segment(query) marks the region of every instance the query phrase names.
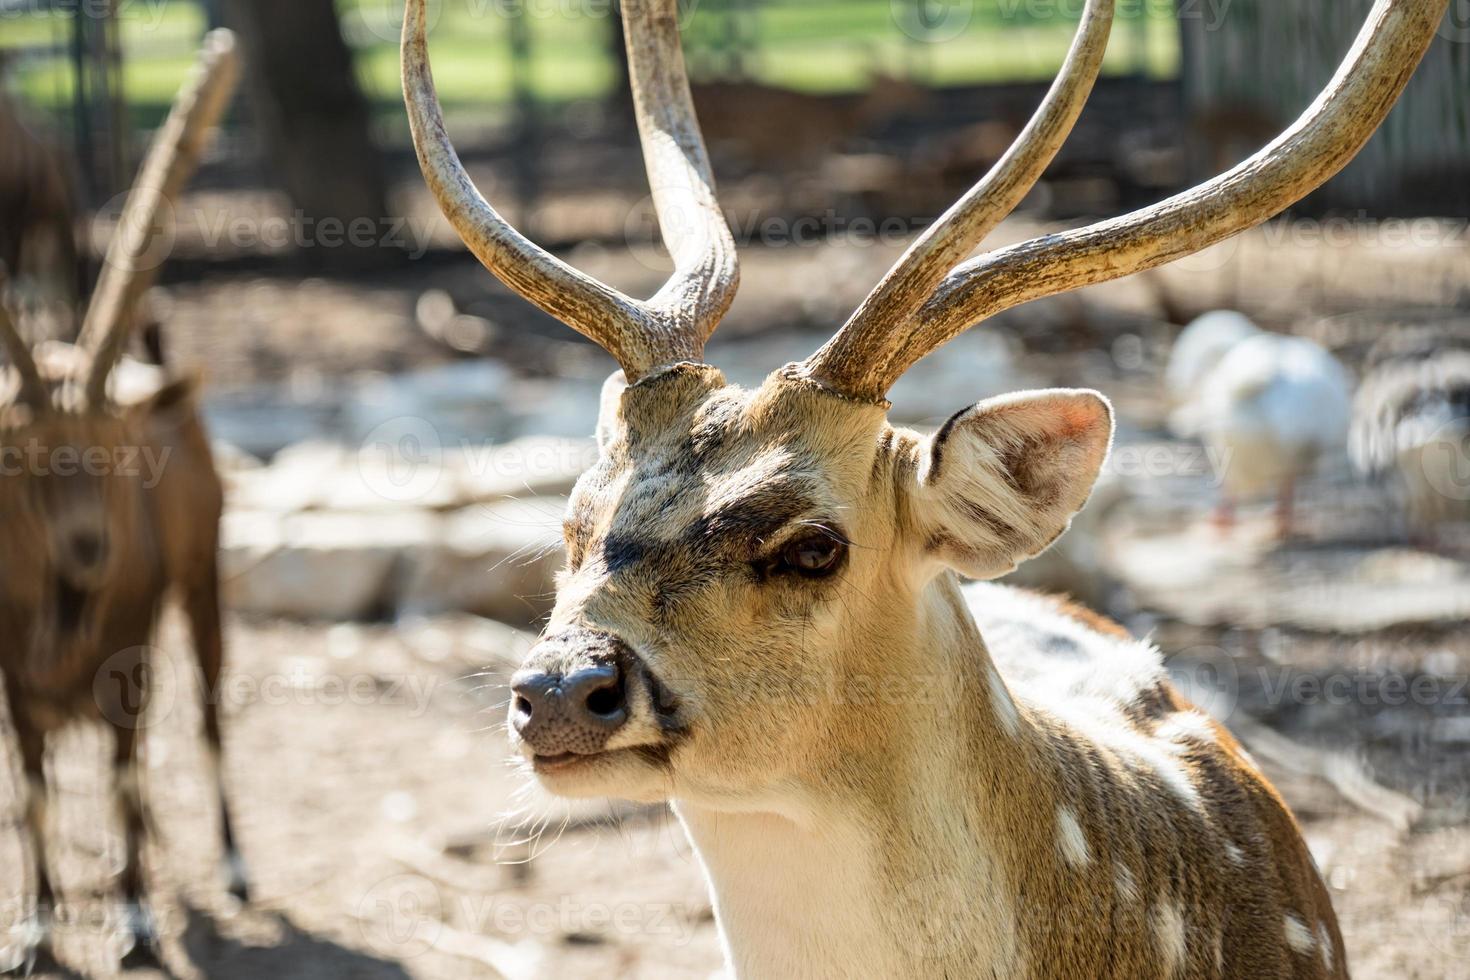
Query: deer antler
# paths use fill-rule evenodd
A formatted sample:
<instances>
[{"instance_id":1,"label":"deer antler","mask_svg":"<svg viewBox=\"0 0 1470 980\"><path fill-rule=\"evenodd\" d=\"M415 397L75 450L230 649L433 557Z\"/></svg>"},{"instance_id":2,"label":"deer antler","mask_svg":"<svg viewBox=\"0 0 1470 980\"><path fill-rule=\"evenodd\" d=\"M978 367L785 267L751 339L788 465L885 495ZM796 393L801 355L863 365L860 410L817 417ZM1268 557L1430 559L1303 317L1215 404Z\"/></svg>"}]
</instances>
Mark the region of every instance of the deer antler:
<instances>
[{"instance_id":1,"label":"deer antler","mask_svg":"<svg viewBox=\"0 0 1470 980\"><path fill-rule=\"evenodd\" d=\"M1072 46L1058 76L1039 109L1002 159L916 240L849 319L842 332L865 337L881 337L887 326L913 314L929 297L946 274L965 257L1019 205L1057 154L1080 116L1100 72L1113 21L1114 0L1089 0Z\"/></svg>"},{"instance_id":2,"label":"deer antler","mask_svg":"<svg viewBox=\"0 0 1470 980\"><path fill-rule=\"evenodd\" d=\"M1446 10L1448 0L1378 0L1354 46L1323 93L1292 127L1254 156L1222 176L1151 207L1081 229L1004 248L948 269L961 247L991 218L967 218L970 212L1000 213L982 189L996 177L989 175L907 253L853 317L831 340L798 367L816 381L851 395L876 400L918 359L985 318L1024 302L1143 271L1203 249L1273 217L1327 181L1355 156L1390 111L1425 53ZM1031 156L1030 143L1044 144L1035 120L995 171L1005 170L1016 155ZM1085 46L1089 20L1085 20L1062 77L1078 75L1078 46ZM1101 4L1089 4L1088 17L1105 15ZM1057 97L1061 79L1047 102Z\"/></svg>"},{"instance_id":3,"label":"deer antler","mask_svg":"<svg viewBox=\"0 0 1470 980\"><path fill-rule=\"evenodd\" d=\"M0 340L19 376L19 402L37 410L44 408L49 402L45 385L34 360L30 347L15 324L2 297L0 297ZM0 286L4 281L3 276L0 276Z\"/></svg>"},{"instance_id":4,"label":"deer antler","mask_svg":"<svg viewBox=\"0 0 1470 980\"><path fill-rule=\"evenodd\" d=\"M107 378L125 348L138 299L152 283L158 263L148 261L148 252L160 231L157 225L164 208L174 202L197 166L209 134L228 105L241 71L234 35L223 28L206 35L198 62L179 92L164 126L157 134L120 217L118 229L111 240L100 277L81 329L79 345L92 352L93 359L85 390L86 404L99 405L105 400Z\"/></svg>"},{"instance_id":5,"label":"deer antler","mask_svg":"<svg viewBox=\"0 0 1470 980\"><path fill-rule=\"evenodd\" d=\"M717 205L711 169L695 116L678 35L676 0L621 0L635 110L659 227L676 266L673 275L651 299L642 302L587 276L529 241L504 220L477 191L448 137L428 61L426 0L408 0L403 37L403 85L413 138L425 179L444 213L469 248L490 271L517 293L610 351L631 382L661 364L702 358L703 346L732 302L739 281L734 241Z\"/></svg>"}]
</instances>

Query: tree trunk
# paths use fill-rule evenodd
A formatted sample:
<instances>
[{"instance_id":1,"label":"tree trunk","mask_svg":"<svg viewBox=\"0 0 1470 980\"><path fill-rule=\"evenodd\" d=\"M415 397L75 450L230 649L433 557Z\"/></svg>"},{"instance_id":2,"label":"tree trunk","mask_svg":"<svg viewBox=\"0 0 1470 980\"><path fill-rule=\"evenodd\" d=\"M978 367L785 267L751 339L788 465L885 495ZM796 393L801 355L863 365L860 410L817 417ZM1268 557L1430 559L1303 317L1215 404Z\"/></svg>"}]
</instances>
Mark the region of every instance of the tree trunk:
<instances>
[{"instance_id":1,"label":"tree trunk","mask_svg":"<svg viewBox=\"0 0 1470 980\"><path fill-rule=\"evenodd\" d=\"M297 237L310 261L319 266L359 265L372 255L386 256L378 246L389 230L386 181L381 156L371 137L369 110L354 73L352 54L343 39L333 0L223 0L225 21L239 33L247 60L246 78L255 113L263 134L273 179L287 192L303 221Z\"/></svg>"}]
</instances>

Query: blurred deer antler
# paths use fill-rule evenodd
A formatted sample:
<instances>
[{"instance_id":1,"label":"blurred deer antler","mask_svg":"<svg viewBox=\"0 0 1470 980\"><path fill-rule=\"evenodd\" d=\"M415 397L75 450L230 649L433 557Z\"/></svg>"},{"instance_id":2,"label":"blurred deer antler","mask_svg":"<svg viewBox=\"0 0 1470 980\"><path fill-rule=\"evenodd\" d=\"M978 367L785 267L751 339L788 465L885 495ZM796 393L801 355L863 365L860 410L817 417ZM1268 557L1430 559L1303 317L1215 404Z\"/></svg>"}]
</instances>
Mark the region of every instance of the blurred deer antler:
<instances>
[{"instance_id":1,"label":"blurred deer antler","mask_svg":"<svg viewBox=\"0 0 1470 980\"><path fill-rule=\"evenodd\" d=\"M234 33L221 29L206 35L198 62L175 100L169 116L154 141L126 203L105 258L103 269L81 330L79 345L92 353L93 362L85 387L86 404L98 405L105 400L107 378L126 346L138 300L152 283L158 266L146 258L159 233L158 222L166 207L171 206L196 168L212 130L229 104L241 71Z\"/></svg>"}]
</instances>

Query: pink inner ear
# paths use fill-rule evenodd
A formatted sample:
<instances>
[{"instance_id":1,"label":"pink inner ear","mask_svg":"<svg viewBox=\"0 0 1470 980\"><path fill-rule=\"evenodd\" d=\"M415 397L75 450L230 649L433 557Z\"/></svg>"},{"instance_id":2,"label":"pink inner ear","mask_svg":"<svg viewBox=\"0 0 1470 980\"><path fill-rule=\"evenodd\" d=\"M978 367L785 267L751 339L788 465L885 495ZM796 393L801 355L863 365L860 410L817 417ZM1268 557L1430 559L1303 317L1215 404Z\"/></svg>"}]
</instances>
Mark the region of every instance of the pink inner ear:
<instances>
[{"instance_id":1,"label":"pink inner ear","mask_svg":"<svg viewBox=\"0 0 1470 980\"><path fill-rule=\"evenodd\" d=\"M1061 422L1057 434L1065 438L1074 438L1097 428L1104 418L1104 413L1100 412L1094 404L1069 400L1060 404Z\"/></svg>"}]
</instances>

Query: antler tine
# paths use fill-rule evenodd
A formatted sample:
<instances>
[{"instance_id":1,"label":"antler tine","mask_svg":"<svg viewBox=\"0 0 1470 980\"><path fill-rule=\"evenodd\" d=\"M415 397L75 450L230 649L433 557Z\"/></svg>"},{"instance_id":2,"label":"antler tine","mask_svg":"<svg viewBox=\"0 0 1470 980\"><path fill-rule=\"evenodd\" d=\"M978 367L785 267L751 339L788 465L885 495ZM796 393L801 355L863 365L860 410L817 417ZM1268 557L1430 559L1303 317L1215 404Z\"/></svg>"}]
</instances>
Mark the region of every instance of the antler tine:
<instances>
[{"instance_id":1,"label":"antler tine","mask_svg":"<svg viewBox=\"0 0 1470 980\"><path fill-rule=\"evenodd\" d=\"M977 257L951 271L915 314L892 325L881 343L843 331L803 364L803 372L854 395L877 399L918 359L985 318L1025 302L1140 272L1204 249L1269 219L1326 182L1355 156L1390 111L1428 48L1445 13L1448 0L1378 0L1356 42L1327 88L1293 126L1260 152L1224 175L1151 207L1067 233L1043 237Z\"/></svg>"},{"instance_id":2,"label":"antler tine","mask_svg":"<svg viewBox=\"0 0 1470 980\"><path fill-rule=\"evenodd\" d=\"M85 390L86 404L97 405L104 401L108 376L125 348L137 302L153 281L159 262L149 260L149 250L159 232L158 223L166 208L171 206L197 167L209 135L228 106L240 74L240 61L233 32L218 28L205 37L198 62L178 94L165 123L154 140L121 215L119 225L109 245L102 272L82 326L79 344L94 355Z\"/></svg>"},{"instance_id":3,"label":"antler tine","mask_svg":"<svg viewBox=\"0 0 1470 980\"><path fill-rule=\"evenodd\" d=\"M38 410L46 406L49 401L45 385L35 362L29 345L19 331L4 300L0 296L0 340L18 374L20 383L19 398L21 403ZM4 278L0 277L0 286Z\"/></svg>"},{"instance_id":4,"label":"antler tine","mask_svg":"<svg viewBox=\"0 0 1470 980\"><path fill-rule=\"evenodd\" d=\"M578 271L525 238L496 212L475 187L449 139L428 62L426 0L408 0L403 37L403 83L413 139L427 184L451 224L484 266L517 293L607 349L633 381L660 365L702 357L703 344L731 302L738 280L733 240L716 203L711 171L692 107L677 31L676 0L624 0L622 6L636 114L660 228L674 260L675 273L650 301L638 301Z\"/></svg>"},{"instance_id":5,"label":"antler tine","mask_svg":"<svg viewBox=\"0 0 1470 980\"><path fill-rule=\"evenodd\" d=\"M691 324L701 347L730 306L738 287L739 271L733 237L716 200L714 178L693 105L678 32L677 0L621 0L630 70L630 80L647 173L662 236L674 261L675 273L647 306L662 319Z\"/></svg>"},{"instance_id":6,"label":"antler tine","mask_svg":"<svg viewBox=\"0 0 1470 980\"><path fill-rule=\"evenodd\" d=\"M829 375L822 380L838 387L863 387L860 366L885 362L884 351L892 327L918 310L948 273L1021 203L1060 150L1084 108L1100 72L1114 19L1114 0L1089 0L1062 68L1040 107L999 162L911 245L828 345L841 345L842 351L823 365ZM839 373L850 369L855 376L850 378Z\"/></svg>"}]
</instances>

